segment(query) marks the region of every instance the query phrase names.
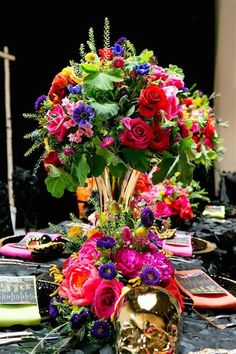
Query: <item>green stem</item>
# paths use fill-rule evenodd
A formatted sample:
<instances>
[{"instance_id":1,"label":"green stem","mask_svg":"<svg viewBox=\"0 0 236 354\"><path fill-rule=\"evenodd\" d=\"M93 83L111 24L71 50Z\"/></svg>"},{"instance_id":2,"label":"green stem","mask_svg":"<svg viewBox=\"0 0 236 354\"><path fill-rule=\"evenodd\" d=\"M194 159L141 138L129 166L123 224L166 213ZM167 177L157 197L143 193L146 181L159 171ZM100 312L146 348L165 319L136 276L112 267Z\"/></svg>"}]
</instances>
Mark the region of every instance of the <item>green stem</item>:
<instances>
[{"instance_id":1,"label":"green stem","mask_svg":"<svg viewBox=\"0 0 236 354\"><path fill-rule=\"evenodd\" d=\"M35 354L36 352L37 354L36 349L41 346L46 339L53 333L57 331L62 328L70 322L67 322L55 328L51 331L43 338L40 340L30 353L31 354Z\"/></svg>"}]
</instances>

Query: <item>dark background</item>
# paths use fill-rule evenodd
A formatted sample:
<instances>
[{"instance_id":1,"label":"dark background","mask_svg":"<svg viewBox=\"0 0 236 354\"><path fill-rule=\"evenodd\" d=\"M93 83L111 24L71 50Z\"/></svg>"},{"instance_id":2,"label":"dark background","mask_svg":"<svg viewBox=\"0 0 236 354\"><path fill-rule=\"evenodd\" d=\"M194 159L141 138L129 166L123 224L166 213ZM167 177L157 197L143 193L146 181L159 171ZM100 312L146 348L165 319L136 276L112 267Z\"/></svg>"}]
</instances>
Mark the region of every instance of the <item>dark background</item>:
<instances>
[{"instance_id":1,"label":"dark background","mask_svg":"<svg viewBox=\"0 0 236 354\"><path fill-rule=\"evenodd\" d=\"M108 4L104 2L98 2L94 5L89 2L66 2L60 7L56 1L52 3L39 1L16 4L9 2L1 5L0 38L0 51L4 45L9 46L9 52L16 56L16 61L11 63L11 98L14 164L23 168L32 170L39 155L35 152L29 157L24 157L24 153L30 146L30 142L22 137L35 128L35 123L22 117L23 112L34 112L34 101L42 94L47 94L53 78L64 67L68 65L70 59L79 60L79 47L81 42L86 43L88 30L92 26L95 31L97 48L103 48L102 39L104 17L109 17L111 25L111 40L114 41L124 35L133 42L138 52L146 48L151 49L155 52L161 66L177 65L184 70L186 87L191 87L195 82L199 89L208 94L213 93L214 79L215 8L214 0L182 1L170 1L164 0L151 3L145 1L139 5L130 3L129 11L124 2L116 2ZM44 204L40 223L44 224L47 219L55 222L66 218L65 210L74 207L74 196L68 195L62 201L48 196L43 181L42 168L39 173L40 193L36 201ZM0 116L0 180L6 183L7 177L5 131L3 59L0 63ZM205 175L202 170L197 172L197 176L203 187L207 188L212 197L214 193L214 187L211 173Z\"/></svg>"}]
</instances>

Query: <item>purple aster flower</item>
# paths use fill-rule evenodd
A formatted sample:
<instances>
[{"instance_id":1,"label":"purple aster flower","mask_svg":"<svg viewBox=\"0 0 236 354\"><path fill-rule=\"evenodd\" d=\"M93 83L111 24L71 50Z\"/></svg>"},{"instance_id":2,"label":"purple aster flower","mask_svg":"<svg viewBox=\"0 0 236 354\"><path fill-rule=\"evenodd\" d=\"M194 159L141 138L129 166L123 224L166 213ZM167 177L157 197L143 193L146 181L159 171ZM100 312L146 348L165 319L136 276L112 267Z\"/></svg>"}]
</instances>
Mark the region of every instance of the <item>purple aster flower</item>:
<instances>
[{"instance_id":1,"label":"purple aster flower","mask_svg":"<svg viewBox=\"0 0 236 354\"><path fill-rule=\"evenodd\" d=\"M43 102L47 97L46 95L40 95L42 96L38 97L34 105L35 109L35 110L39 110L41 105Z\"/></svg>"},{"instance_id":2,"label":"purple aster flower","mask_svg":"<svg viewBox=\"0 0 236 354\"><path fill-rule=\"evenodd\" d=\"M77 330L81 328L85 325L87 320L89 319L90 315L90 311L86 310L82 310L78 313L76 313L71 316L70 320L71 326L73 329L77 329Z\"/></svg>"},{"instance_id":3,"label":"purple aster flower","mask_svg":"<svg viewBox=\"0 0 236 354\"><path fill-rule=\"evenodd\" d=\"M113 249L111 248L115 247L116 243L115 239L111 237L107 236L105 237L99 238L96 243L96 245L98 248Z\"/></svg>"},{"instance_id":4,"label":"purple aster flower","mask_svg":"<svg viewBox=\"0 0 236 354\"><path fill-rule=\"evenodd\" d=\"M147 227L149 227L153 225L154 220L154 216L153 212L150 208L146 207L147 208L142 209L141 216L141 220L143 225Z\"/></svg>"},{"instance_id":5,"label":"purple aster flower","mask_svg":"<svg viewBox=\"0 0 236 354\"><path fill-rule=\"evenodd\" d=\"M125 37L121 37L115 42L114 46L118 45L116 44L121 44L123 42L128 38Z\"/></svg>"},{"instance_id":6,"label":"purple aster flower","mask_svg":"<svg viewBox=\"0 0 236 354\"><path fill-rule=\"evenodd\" d=\"M110 338L113 332L111 324L104 320L98 320L97 322L96 320L90 330L90 335L98 340L110 340Z\"/></svg>"},{"instance_id":7,"label":"purple aster flower","mask_svg":"<svg viewBox=\"0 0 236 354\"><path fill-rule=\"evenodd\" d=\"M110 147L114 142L114 138L109 136L110 137L105 137L102 141L100 145L101 147L106 148Z\"/></svg>"},{"instance_id":8,"label":"purple aster flower","mask_svg":"<svg viewBox=\"0 0 236 354\"><path fill-rule=\"evenodd\" d=\"M77 125L78 125L81 127L85 127L91 124L91 119L94 118L95 114L95 112L91 106L82 104L75 108L75 109L73 113L73 118Z\"/></svg>"},{"instance_id":9,"label":"purple aster flower","mask_svg":"<svg viewBox=\"0 0 236 354\"><path fill-rule=\"evenodd\" d=\"M182 88L183 92L186 92L190 90L186 87L184 87Z\"/></svg>"},{"instance_id":10,"label":"purple aster flower","mask_svg":"<svg viewBox=\"0 0 236 354\"><path fill-rule=\"evenodd\" d=\"M108 263L104 264L100 267L98 272L100 277L106 279L110 279L108 280L115 278L117 273L115 265L112 263Z\"/></svg>"},{"instance_id":11,"label":"purple aster flower","mask_svg":"<svg viewBox=\"0 0 236 354\"><path fill-rule=\"evenodd\" d=\"M77 86L73 86L70 84L67 85L68 91L72 94L80 94L82 91L82 86L79 84L75 85Z\"/></svg>"},{"instance_id":12,"label":"purple aster flower","mask_svg":"<svg viewBox=\"0 0 236 354\"><path fill-rule=\"evenodd\" d=\"M56 306L54 305L53 300L52 298L50 301L48 310L50 318L53 320L55 320L57 317L59 313L59 312Z\"/></svg>"},{"instance_id":13,"label":"purple aster flower","mask_svg":"<svg viewBox=\"0 0 236 354\"><path fill-rule=\"evenodd\" d=\"M150 65L146 63L144 64L136 65L136 73L137 73L141 76L142 76L146 75L149 71L150 67Z\"/></svg>"},{"instance_id":14,"label":"purple aster flower","mask_svg":"<svg viewBox=\"0 0 236 354\"><path fill-rule=\"evenodd\" d=\"M161 276L159 271L155 268L151 266L147 266L142 270L141 277L142 282L146 285L151 285L149 286L157 285L160 281Z\"/></svg>"},{"instance_id":15,"label":"purple aster flower","mask_svg":"<svg viewBox=\"0 0 236 354\"><path fill-rule=\"evenodd\" d=\"M117 56L121 56L124 52L124 48L119 44L116 44L111 48L114 55Z\"/></svg>"}]
</instances>

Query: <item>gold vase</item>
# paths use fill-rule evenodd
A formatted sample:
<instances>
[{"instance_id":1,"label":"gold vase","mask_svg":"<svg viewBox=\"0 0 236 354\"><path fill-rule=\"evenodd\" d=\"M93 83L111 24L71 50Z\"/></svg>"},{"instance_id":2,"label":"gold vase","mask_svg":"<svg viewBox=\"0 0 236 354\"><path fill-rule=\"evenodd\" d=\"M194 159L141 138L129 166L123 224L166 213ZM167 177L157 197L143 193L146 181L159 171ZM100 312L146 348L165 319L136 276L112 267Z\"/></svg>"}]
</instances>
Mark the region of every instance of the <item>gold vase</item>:
<instances>
[{"instance_id":1,"label":"gold vase","mask_svg":"<svg viewBox=\"0 0 236 354\"><path fill-rule=\"evenodd\" d=\"M181 333L182 319L181 310L178 302L174 295L165 289L160 287L155 286L144 287L140 287L134 288L127 292L125 297L126 299L115 322L118 335L116 343L116 353L122 354L126 354L130 353L135 354L157 353L164 354L174 354L178 352L178 345Z\"/></svg>"},{"instance_id":2,"label":"gold vase","mask_svg":"<svg viewBox=\"0 0 236 354\"><path fill-rule=\"evenodd\" d=\"M108 205L114 201L118 201L118 204L124 204L126 208L129 206L136 184L138 179L140 175L140 172L134 169L130 169L125 173L123 177L116 177L112 176L110 171L108 167L106 167L103 173L99 176L95 178L100 200L100 208L102 213L107 210Z\"/></svg>"}]
</instances>

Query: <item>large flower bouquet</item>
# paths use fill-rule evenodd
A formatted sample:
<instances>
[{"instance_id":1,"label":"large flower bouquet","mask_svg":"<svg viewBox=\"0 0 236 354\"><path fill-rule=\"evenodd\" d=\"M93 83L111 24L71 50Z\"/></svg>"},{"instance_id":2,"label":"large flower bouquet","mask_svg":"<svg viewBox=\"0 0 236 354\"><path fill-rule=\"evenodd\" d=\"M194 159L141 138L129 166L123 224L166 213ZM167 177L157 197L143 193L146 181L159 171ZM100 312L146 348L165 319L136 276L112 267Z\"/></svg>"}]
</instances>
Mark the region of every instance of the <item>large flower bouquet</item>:
<instances>
[{"instance_id":1,"label":"large flower bouquet","mask_svg":"<svg viewBox=\"0 0 236 354\"><path fill-rule=\"evenodd\" d=\"M182 70L173 64L166 68L159 65L153 51L145 49L137 55L134 45L124 37L117 40L114 44L110 44L109 22L106 18L104 32L104 48L97 51L92 28L89 32L89 38L87 42L90 52L85 52L85 45L80 47L81 59L79 63L73 61L54 77L51 86L47 95L40 96L35 103L36 114L25 114L26 117L35 119L38 123L38 128L24 137L33 139L34 143L26 154L30 153L37 148L44 148L40 159L43 163L48 174L45 181L49 192L56 197L63 196L64 190L75 191L78 185L84 185L87 177L98 177L108 167L111 174L116 177L120 177L131 168L144 172L149 171L152 164L159 164L161 170L154 175L155 183L163 180L170 173L181 171L180 179L187 183L191 181L196 156L202 162L198 156L200 147L196 143L196 135L191 127L193 120L193 114L182 114L190 107L183 99L189 96L184 84L184 75ZM201 114L199 125L199 129L209 117Z\"/></svg>"},{"instance_id":2,"label":"large flower bouquet","mask_svg":"<svg viewBox=\"0 0 236 354\"><path fill-rule=\"evenodd\" d=\"M93 343L99 348L107 343L111 345L116 342L116 330L115 321L125 300L125 295L129 289L136 287L160 287L172 293L183 308L182 298L173 277L174 270L172 264L165 255L158 250L157 241L158 237L152 230L154 215L150 208L141 209L140 217L134 216L134 212L130 209L122 209L114 202L105 213L100 214L97 228L90 230L83 234L80 226L72 226L67 232L70 236L70 240L74 238L77 249L64 263L60 271L54 264L51 271L59 285L57 294L52 298L49 311L52 320L59 324L59 329L63 328L65 335L78 347L83 343ZM162 329L168 331L167 327Z\"/></svg>"}]
</instances>

